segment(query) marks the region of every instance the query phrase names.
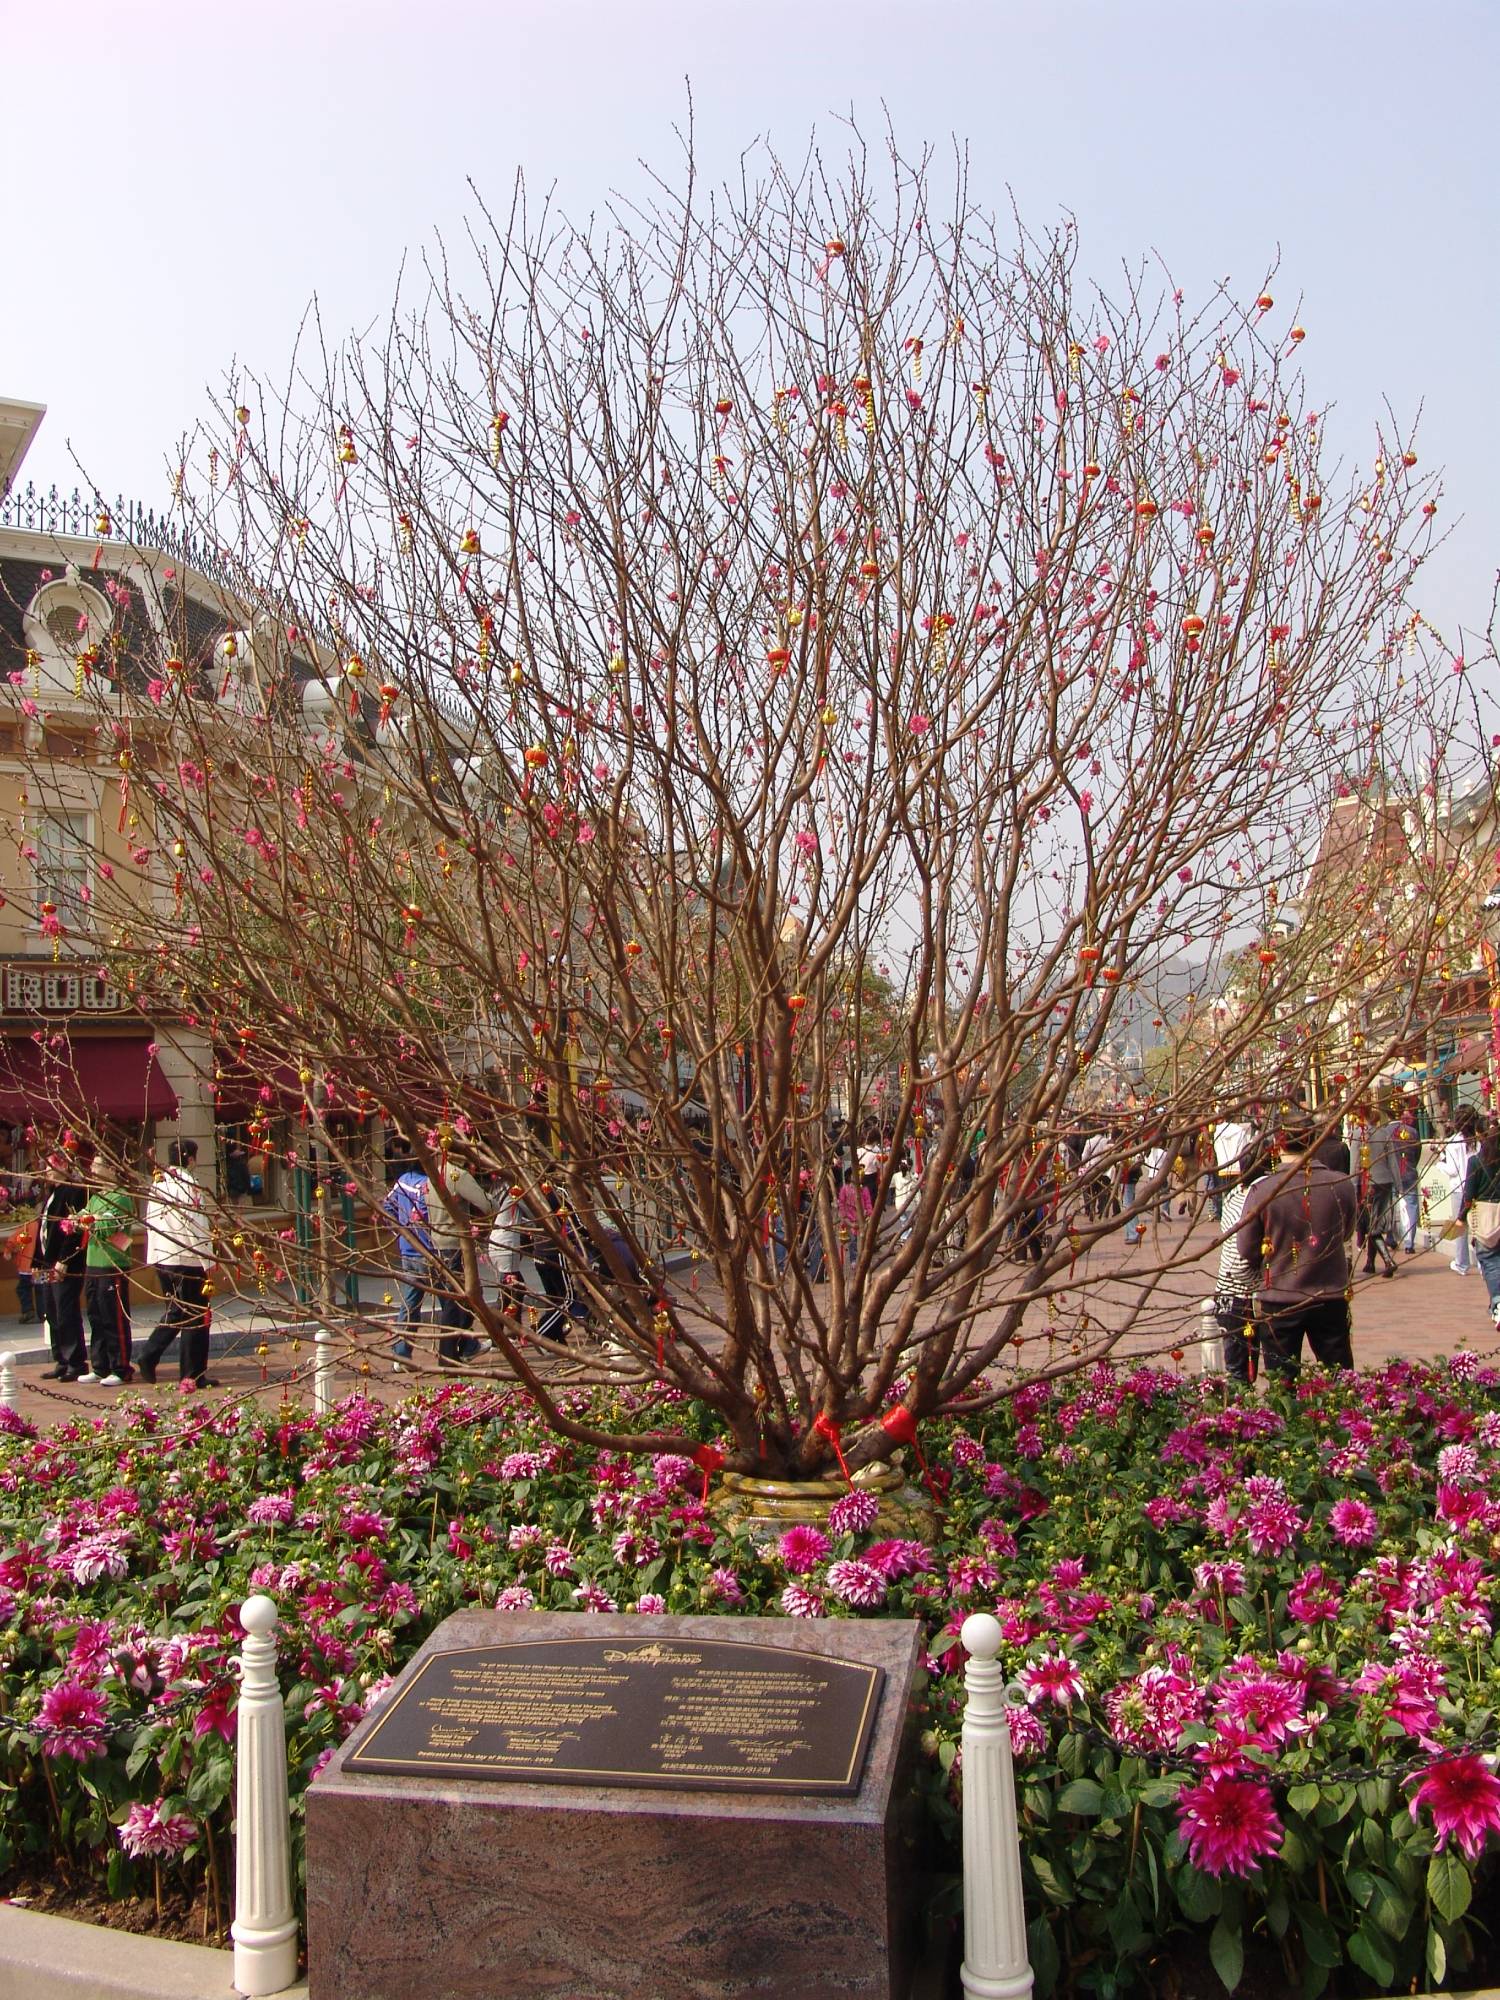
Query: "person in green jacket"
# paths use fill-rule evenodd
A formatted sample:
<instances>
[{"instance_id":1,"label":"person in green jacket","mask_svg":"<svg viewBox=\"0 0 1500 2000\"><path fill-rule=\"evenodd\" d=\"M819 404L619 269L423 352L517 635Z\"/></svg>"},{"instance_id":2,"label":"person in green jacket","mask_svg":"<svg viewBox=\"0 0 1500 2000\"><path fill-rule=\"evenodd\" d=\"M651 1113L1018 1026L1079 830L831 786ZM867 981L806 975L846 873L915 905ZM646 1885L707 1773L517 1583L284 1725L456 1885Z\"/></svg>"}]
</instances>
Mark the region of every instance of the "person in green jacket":
<instances>
[{"instance_id":1,"label":"person in green jacket","mask_svg":"<svg viewBox=\"0 0 1500 2000\"><path fill-rule=\"evenodd\" d=\"M134 1198L123 1188L98 1188L83 1209L88 1231L85 1264L85 1307L90 1335L88 1372L79 1377L80 1382L117 1387L133 1378L129 1285L131 1230L135 1208Z\"/></svg>"}]
</instances>

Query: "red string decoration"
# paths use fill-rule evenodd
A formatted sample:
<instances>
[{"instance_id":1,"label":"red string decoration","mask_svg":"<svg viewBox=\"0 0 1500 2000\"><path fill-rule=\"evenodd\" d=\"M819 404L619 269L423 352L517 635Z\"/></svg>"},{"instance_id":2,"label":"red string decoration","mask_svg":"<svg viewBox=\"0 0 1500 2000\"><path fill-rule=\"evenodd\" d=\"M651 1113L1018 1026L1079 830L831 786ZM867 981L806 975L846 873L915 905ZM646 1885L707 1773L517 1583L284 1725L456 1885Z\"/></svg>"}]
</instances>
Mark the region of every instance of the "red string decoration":
<instances>
[{"instance_id":1,"label":"red string decoration","mask_svg":"<svg viewBox=\"0 0 1500 2000\"><path fill-rule=\"evenodd\" d=\"M831 1443L841 1471L846 1480L852 1485L853 1481L842 1450L840 1427L824 1412L820 1412L816 1418L813 1426L814 1434L826 1439Z\"/></svg>"},{"instance_id":2,"label":"red string decoration","mask_svg":"<svg viewBox=\"0 0 1500 2000\"><path fill-rule=\"evenodd\" d=\"M708 1498L710 1483L713 1474L721 1470L726 1462L726 1454L720 1446L712 1443L705 1443L697 1446L690 1454L692 1462L703 1472L703 1485L702 1498L705 1503Z\"/></svg>"},{"instance_id":3,"label":"red string decoration","mask_svg":"<svg viewBox=\"0 0 1500 2000\"><path fill-rule=\"evenodd\" d=\"M903 1405L898 1405L885 1412L880 1421L882 1430L898 1444L910 1446L914 1452L929 1494L936 1502L942 1497L920 1446L917 1421L913 1413Z\"/></svg>"}]
</instances>

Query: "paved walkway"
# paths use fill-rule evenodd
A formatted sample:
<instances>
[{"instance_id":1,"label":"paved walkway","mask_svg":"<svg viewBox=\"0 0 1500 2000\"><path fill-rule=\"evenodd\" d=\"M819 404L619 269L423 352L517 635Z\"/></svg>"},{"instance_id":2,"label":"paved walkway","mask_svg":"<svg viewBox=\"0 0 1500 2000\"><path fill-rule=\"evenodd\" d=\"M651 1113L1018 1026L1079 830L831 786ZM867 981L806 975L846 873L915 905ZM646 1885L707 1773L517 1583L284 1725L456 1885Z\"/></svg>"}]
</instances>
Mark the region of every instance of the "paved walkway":
<instances>
[{"instance_id":1,"label":"paved walkway","mask_svg":"<svg viewBox=\"0 0 1500 2000\"><path fill-rule=\"evenodd\" d=\"M1216 1237L1207 1223L1194 1226L1158 1222L1156 1240L1130 1252L1116 1239L1094 1251L1072 1286L1061 1280L1052 1313L1039 1301L1027 1310L1021 1364L1028 1369L1066 1358L1077 1342L1093 1348L1103 1333L1134 1325L1118 1339L1115 1354L1179 1355L1183 1367L1198 1366L1199 1304L1212 1290ZM1429 1361L1463 1346L1500 1359L1500 1339L1489 1319L1484 1284L1477 1271L1462 1277L1450 1270L1450 1246L1441 1245L1402 1259L1395 1279L1358 1279L1352 1313L1356 1364L1373 1367L1396 1356ZM199 1399L252 1395L266 1401L311 1397L312 1326L288 1326L285 1303L272 1297L253 1301L220 1298L215 1304L211 1369L218 1386ZM21 1411L40 1423L106 1413L131 1391L46 1383L40 1378L49 1363L38 1328L13 1322L0 1329L0 1350L14 1353ZM366 1363L342 1355L334 1377L336 1396L361 1386L385 1401L400 1397L416 1381L448 1380L431 1363L417 1372L393 1373L382 1333L368 1343ZM1163 1280L1144 1307L1142 1276L1161 1262L1164 1250L1190 1253ZM177 1394L175 1348L164 1359L154 1397ZM154 1302L134 1313L137 1352L159 1313ZM585 1337L578 1346L597 1376L605 1365L600 1350ZM387 1285L373 1273L362 1287L364 1296L379 1302ZM677 1294L691 1308L691 1283L678 1283ZM995 1322L986 1314L976 1324L976 1338ZM390 1310L377 1303L372 1317L382 1321Z\"/></svg>"}]
</instances>

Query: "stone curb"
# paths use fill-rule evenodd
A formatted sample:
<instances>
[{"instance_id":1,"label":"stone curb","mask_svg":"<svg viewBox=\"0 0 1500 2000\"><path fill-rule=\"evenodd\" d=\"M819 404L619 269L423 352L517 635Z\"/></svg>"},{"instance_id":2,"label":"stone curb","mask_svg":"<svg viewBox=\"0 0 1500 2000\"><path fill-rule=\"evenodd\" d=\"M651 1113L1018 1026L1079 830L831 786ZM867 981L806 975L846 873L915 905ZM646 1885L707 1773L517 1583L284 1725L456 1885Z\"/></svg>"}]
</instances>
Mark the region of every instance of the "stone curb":
<instances>
[{"instance_id":1,"label":"stone curb","mask_svg":"<svg viewBox=\"0 0 1500 2000\"><path fill-rule=\"evenodd\" d=\"M233 1953L229 1951L141 1936L0 1903L0 1992L9 2000L235 2000L232 1984ZM307 1986L303 1984L287 1990L283 2000L307 2000Z\"/></svg>"}]
</instances>

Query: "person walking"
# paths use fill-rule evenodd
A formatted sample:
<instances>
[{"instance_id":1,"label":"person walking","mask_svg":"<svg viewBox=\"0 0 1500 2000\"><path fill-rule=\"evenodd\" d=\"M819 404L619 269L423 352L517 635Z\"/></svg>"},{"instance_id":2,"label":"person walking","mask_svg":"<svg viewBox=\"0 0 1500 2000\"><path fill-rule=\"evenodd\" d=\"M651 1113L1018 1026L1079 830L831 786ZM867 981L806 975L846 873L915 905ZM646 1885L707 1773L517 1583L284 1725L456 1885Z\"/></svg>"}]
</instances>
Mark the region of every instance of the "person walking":
<instances>
[{"instance_id":1,"label":"person walking","mask_svg":"<svg viewBox=\"0 0 1500 2000\"><path fill-rule=\"evenodd\" d=\"M131 1231L136 1204L127 1189L97 1188L82 1211L87 1224L84 1300L90 1335L88 1371L78 1380L113 1388L133 1380L129 1282Z\"/></svg>"},{"instance_id":2,"label":"person walking","mask_svg":"<svg viewBox=\"0 0 1500 2000\"><path fill-rule=\"evenodd\" d=\"M1500 1130L1492 1126L1485 1132L1477 1150L1469 1156L1459 1207L1459 1220L1465 1225L1486 1288L1492 1322L1500 1327L1500 1236L1482 1227L1480 1217L1469 1218L1477 1203L1500 1203ZM1500 1222L1500 1217L1489 1212L1482 1220Z\"/></svg>"},{"instance_id":3,"label":"person walking","mask_svg":"<svg viewBox=\"0 0 1500 2000\"><path fill-rule=\"evenodd\" d=\"M1260 1353L1255 1281L1235 1238L1251 1191L1274 1166L1274 1152L1265 1135L1251 1140L1239 1161L1224 1164L1217 1170L1224 1179L1220 1225L1224 1233L1215 1288L1214 1316L1223 1336L1225 1371L1232 1378L1248 1386L1259 1374Z\"/></svg>"},{"instance_id":4,"label":"person walking","mask_svg":"<svg viewBox=\"0 0 1500 2000\"><path fill-rule=\"evenodd\" d=\"M447 1330L438 1341L439 1364L450 1366L478 1355L483 1343L472 1334L473 1314L461 1301L463 1255L461 1246L464 1231L472 1231L474 1216L491 1214L493 1203L472 1175L462 1168L448 1168L436 1188L428 1175L426 1208L432 1253L449 1280L438 1294L438 1323Z\"/></svg>"},{"instance_id":5,"label":"person walking","mask_svg":"<svg viewBox=\"0 0 1500 2000\"><path fill-rule=\"evenodd\" d=\"M1234 1240L1260 1301L1266 1368L1286 1381L1298 1375L1304 1336L1316 1360L1327 1368L1352 1368L1349 1305L1350 1270L1347 1245L1354 1232L1357 1203L1352 1180L1319 1163L1314 1155L1315 1127L1304 1112L1285 1115L1277 1141L1280 1163L1250 1193Z\"/></svg>"},{"instance_id":6,"label":"person walking","mask_svg":"<svg viewBox=\"0 0 1500 2000\"><path fill-rule=\"evenodd\" d=\"M212 1234L204 1196L193 1171L199 1150L195 1141L186 1138L170 1143L167 1168L155 1175L147 1199L145 1261L155 1268L165 1308L137 1364L142 1381L154 1384L160 1361L173 1340L179 1339L179 1386L185 1393L218 1385L208 1374L210 1332L205 1288L207 1271L212 1262Z\"/></svg>"},{"instance_id":7,"label":"person walking","mask_svg":"<svg viewBox=\"0 0 1500 2000\"><path fill-rule=\"evenodd\" d=\"M1451 1219L1448 1226L1456 1225L1450 1269L1460 1275L1467 1275L1475 1266L1467 1225L1459 1218L1470 1158L1478 1151L1480 1142L1477 1115L1471 1105L1460 1108L1450 1123L1439 1153L1439 1162L1452 1190Z\"/></svg>"},{"instance_id":8,"label":"person walking","mask_svg":"<svg viewBox=\"0 0 1500 2000\"><path fill-rule=\"evenodd\" d=\"M423 1322L425 1297L432 1278L433 1248L429 1210L429 1184L426 1172L410 1161L398 1174L382 1205L384 1214L395 1227L400 1265L400 1303L397 1320L397 1334L391 1349L397 1368L413 1354L409 1334Z\"/></svg>"},{"instance_id":9,"label":"person walking","mask_svg":"<svg viewBox=\"0 0 1500 2000\"><path fill-rule=\"evenodd\" d=\"M88 1197L75 1168L62 1153L50 1156L38 1224L34 1274L39 1270L43 1282L42 1307L48 1329L53 1365L42 1373L44 1378L66 1383L77 1382L87 1370L82 1311L87 1237L80 1217Z\"/></svg>"},{"instance_id":10,"label":"person walking","mask_svg":"<svg viewBox=\"0 0 1500 2000\"><path fill-rule=\"evenodd\" d=\"M1392 1139L1397 1171L1397 1208L1404 1252L1409 1257L1417 1253L1416 1237L1420 1216L1419 1179L1422 1147L1420 1099L1413 1092L1398 1106Z\"/></svg>"},{"instance_id":11,"label":"person walking","mask_svg":"<svg viewBox=\"0 0 1500 2000\"><path fill-rule=\"evenodd\" d=\"M1382 1260L1384 1277L1394 1277L1397 1267L1394 1253L1398 1220L1398 1171L1393 1140L1396 1121L1388 1116L1383 1122L1366 1127L1361 1153L1366 1212L1365 1275L1374 1275L1377 1256Z\"/></svg>"}]
</instances>

